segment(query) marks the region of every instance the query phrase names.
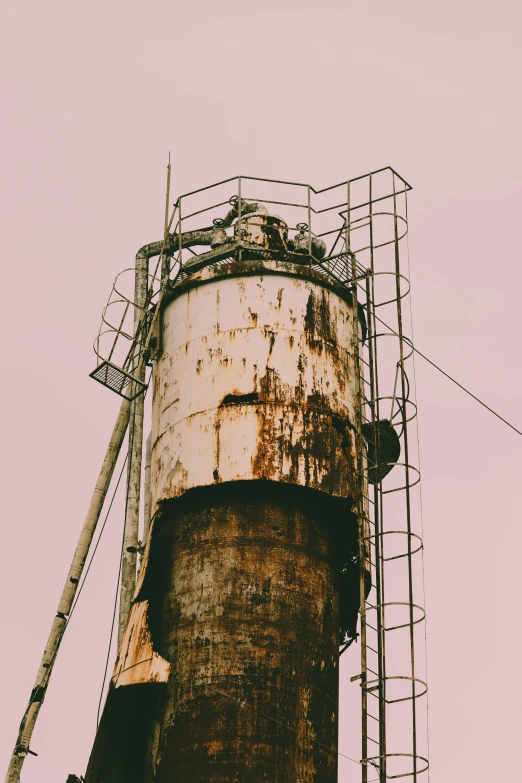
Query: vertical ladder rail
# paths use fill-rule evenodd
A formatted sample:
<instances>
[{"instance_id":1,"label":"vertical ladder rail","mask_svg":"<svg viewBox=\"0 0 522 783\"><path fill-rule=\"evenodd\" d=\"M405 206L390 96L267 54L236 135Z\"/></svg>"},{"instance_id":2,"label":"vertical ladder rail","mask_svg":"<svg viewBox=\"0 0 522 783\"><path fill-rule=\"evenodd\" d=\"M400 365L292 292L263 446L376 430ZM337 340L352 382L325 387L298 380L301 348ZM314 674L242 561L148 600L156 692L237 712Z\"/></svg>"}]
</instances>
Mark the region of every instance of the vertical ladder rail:
<instances>
[{"instance_id":1,"label":"vertical ladder rail","mask_svg":"<svg viewBox=\"0 0 522 783\"><path fill-rule=\"evenodd\" d=\"M427 686L416 670L415 626L426 621L424 609L415 599L414 556L422 550L422 538L414 531L415 505L412 489L420 479L419 471L411 461L408 425L416 415L416 407L411 398L406 363L414 350L403 329L403 300L409 293L409 285L401 271L399 244L405 233L399 232L399 221L406 222L399 209L394 175L387 207L374 212L374 204L383 198L372 195L372 175L368 175L367 220L369 237L361 251L369 255L369 268L364 283L359 278L359 287L365 294L368 332L367 339L359 341L359 353L354 352L359 418L373 426L374 465L363 464L364 490L371 466L375 469L372 492L367 492L368 532L364 532L359 522L359 533L369 545L374 599L366 601L361 588L361 634L362 780L368 782L368 766L374 779L382 783L393 778L407 778L416 783L429 771L429 761L423 753L419 732L419 712L417 700L427 694ZM387 418L396 427L401 443L402 454L390 481L384 482L378 468L387 464L380 447L385 448L378 423ZM383 236L382 215L391 217L391 230ZM399 582L395 564L398 560L404 564ZM374 221L379 221L380 233L374 241ZM385 587L387 580L393 594L387 601ZM352 293L355 289L356 270L352 265ZM391 372L392 360L396 364L394 384ZM407 543L397 549L397 542L403 537ZM379 389L379 372L386 374ZM360 544L361 565L366 553ZM348 202L346 222L350 223L350 207ZM370 374L366 380L362 372L364 366ZM406 639L395 635L403 633L408 636L406 654ZM364 511L358 509L359 519L364 519ZM346 251L355 254L346 241ZM405 590L404 598L394 594ZM395 501L388 503L390 492Z\"/></svg>"},{"instance_id":2,"label":"vertical ladder rail","mask_svg":"<svg viewBox=\"0 0 522 783\"><path fill-rule=\"evenodd\" d=\"M352 294L352 342L351 349L355 382L356 411L355 420L355 445L357 457L357 500L356 507L358 527L359 585L361 660L361 765L362 783L367 783L368 779L367 759L368 755L368 732L367 671L367 652L366 603L366 589L365 568L367 560L366 543L366 524L364 504L364 476L362 422L362 415L364 400L361 385L361 368L359 347L360 339L360 332L357 289L357 271L355 255L351 254L352 274L351 290ZM347 186L347 209L345 242L346 250L350 253L350 182Z\"/></svg>"},{"instance_id":3,"label":"vertical ladder rail","mask_svg":"<svg viewBox=\"0 0 522 783\"><path fill-rule=\"evenodd\" d=\"M383 596L384 578L383 570L381 526L382 486L376 483L373 486L373 531L375 567L374 569L375 579L376 601L379 609L376 614L376 646L378 687L379 775L379 783L386 781L386 669ZM374 280L373 275L367 275L365 284L366 299L367 327L368 331L367 338L369 365L370 406L371 422L373 426L373 436L375 444L375 453L379 454L380 442L380 431L376 424L380 417L378 393L378 376L376 371L377 347L373 337L376 333L372 289ZM373 253L372 251L370 272L373 272ZM373 251L373 236L371 242Z\"/></svg>"}]
</instances>

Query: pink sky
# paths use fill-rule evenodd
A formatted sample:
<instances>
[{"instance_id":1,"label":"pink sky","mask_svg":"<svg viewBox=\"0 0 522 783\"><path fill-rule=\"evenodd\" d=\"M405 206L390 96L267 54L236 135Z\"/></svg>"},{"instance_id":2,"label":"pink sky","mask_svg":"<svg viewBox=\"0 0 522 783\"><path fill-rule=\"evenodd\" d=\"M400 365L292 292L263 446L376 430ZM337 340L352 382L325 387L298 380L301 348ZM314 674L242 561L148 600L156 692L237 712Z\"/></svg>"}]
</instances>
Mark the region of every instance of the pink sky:
<instances>
[{"instance_id":1,"label":"pink sky","mask_svg":"<svg viewBox=\"0 0 522 783\"><path fill-rule=\"evenodd\" d=\"M0 775L7 764L119 402L87 376L96 362L91 348L114 275L132 264L137 248L162 234L165 166L169 149L173 154L172 196L241 173L327 185L390 164L415 187L409 202L413 306L417 346L520 428L519 293L522 281L518 235L521 201L520 35L522 14L520 2L377 0L373 2L288 0L276 2L109 3L25 2L4 4L2 25L4 133L2 146L3 218L3 506L1 587L5 631L0 655L3 678L0 736ZM518 672L521 644L519 615L521 530L518 491L522 440L419 359L417 373L423 479L430 700L431 771L433 781L516 781L522 690ZM93 737L111 618L122 516L120 499L62 648L31 746L40 756L26 760L22 783L64 783L68 772L83 773ZM339 781L358 780L357 766L342 760ZM341 731L339 751L356 755L358 743ZM343 674L341 698L352 699L348 674Z\"/></svg>"}]
</instances>

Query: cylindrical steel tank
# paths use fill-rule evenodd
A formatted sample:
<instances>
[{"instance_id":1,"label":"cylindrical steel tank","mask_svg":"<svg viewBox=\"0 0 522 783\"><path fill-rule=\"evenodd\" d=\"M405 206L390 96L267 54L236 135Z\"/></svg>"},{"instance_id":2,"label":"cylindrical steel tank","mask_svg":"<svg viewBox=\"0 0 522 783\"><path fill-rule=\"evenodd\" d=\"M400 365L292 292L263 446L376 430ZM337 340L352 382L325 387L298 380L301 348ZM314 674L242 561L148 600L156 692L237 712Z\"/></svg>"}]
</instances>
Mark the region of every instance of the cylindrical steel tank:
<instances>
[{"instance_id":1,"label":"cylindrical steel tank","mask_svg":"<svg viewBox=\"0 0 522 783\"><path fill-rule=\"evenodd\" d=\"M103 717L87 780L121 782L259 783L335 783L337 775L338 659L340 618L339 593L348 550L357 553L355 414L355 379L350 349L353 331L351 293L309 267L280 261L253 259L203 268L174 286L163 305L159 351L154 368L151 480L152 523L133 609L113 676L112 695ZM355 578L353 599L356 612L359 587Z\"/></svg>"},{"instance_id":2,"label":"cylindrical steel tank","mask_svg":"<svg viewBox=\"0 0 522 783\"><path fill-rule=\"evenodd\" d=\"M305 486L342 498L355 497L355 450L353 434L355 388L350 350L352 335L350 293L307 268L286 262L252 262L205 268L175 288L163 312L161 355L154 372L152 471L152 502L156 509L162 501L183 495L188 489L239 480L270 480Z\"/></svg>"},{"instance_id":3,"label":"cylindrical steel tank","mask_svg":"<svg viewBox=\"0 0 522 783\"><path fill-rule=\"evenodd\" d=\"M339 545L341 528L350 524L346 499L355 497L354 384L350 347L353 326L349 295L312 271L285 262L252 262L204 269L176 288L163 312L161 357L155 371L153 407L152 504L162 512L158 537L164 538L169 563L158 569L171 576L162 593L162 653L172 664L170 693L158 750L160 765L191 781L301 781L305 783L333 783L336 779L339 621Z\"/></svg>"}]
</instances>

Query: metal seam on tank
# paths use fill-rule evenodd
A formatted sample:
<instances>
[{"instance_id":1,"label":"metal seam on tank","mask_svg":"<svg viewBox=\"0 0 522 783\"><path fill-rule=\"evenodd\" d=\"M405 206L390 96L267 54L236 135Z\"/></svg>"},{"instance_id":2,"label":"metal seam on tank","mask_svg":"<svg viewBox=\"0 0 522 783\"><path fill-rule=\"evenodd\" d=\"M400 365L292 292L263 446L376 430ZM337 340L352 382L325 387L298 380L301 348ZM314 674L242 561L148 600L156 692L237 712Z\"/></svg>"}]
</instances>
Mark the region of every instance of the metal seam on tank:
<instances>
[{"instance_id":1,"label":"metal seam on tank","mask_svg":"<svg viewBox=\"0 0 522 783\"><path fill-rule=\"evenodd\" d=\"M205 286L217 280L242 279L258 276L277 277L289 279L294 279L312 284L330 291L335 294L349 305L352 299L351 291L327 278L320 273L307 267L287 262L271 261L251 261L247 262L234 262L213 267L206 267L193 275L177 283L175 287L171 288L165 300L165 307L184 293L199 287Z\"/></svg>"}]
</instances>

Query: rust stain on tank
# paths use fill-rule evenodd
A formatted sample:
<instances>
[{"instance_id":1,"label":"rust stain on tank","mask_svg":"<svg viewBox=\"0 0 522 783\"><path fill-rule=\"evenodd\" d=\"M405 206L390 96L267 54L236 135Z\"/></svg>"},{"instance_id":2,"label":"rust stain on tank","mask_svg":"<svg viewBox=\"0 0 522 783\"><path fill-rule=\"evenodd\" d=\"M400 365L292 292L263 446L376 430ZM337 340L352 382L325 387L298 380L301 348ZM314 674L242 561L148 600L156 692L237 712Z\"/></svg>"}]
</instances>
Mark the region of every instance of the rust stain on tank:
<instances>
[{"instance_id":1,"label":"rust stain on tank","mask_svg":"<svg viewBox=\"0 0 522 783\"><path fill-rule=\"evenodd\" d=\"M291 385L282 382L279 374L276 369L266 366L264 376L259 379L259 389L260 399L265 401L284 402L294 402Z\"/></svg>"},{"instance_id":2,"label":"rust stain on tank","mask_svg":"<svg viewBox=\"0 0 522 783\"><path fill-rule=\"evenodd\" d=\"M265 325L263 331L264 335L269 341L269 355L271 355L275 343L276 335L275 330L271 329L269 325Z\"/></svg>"},{"instance_id":3,"label":"rust stain on tank","mask_svg":"<svg viewBox=\"0 0 522 783\"><path fill-rule=\"evenodd\" d=\"M337 494L341 491L346 497L354 495L354 461L350 427L346 423L340 432L340 426L334 426L332 416L314 408L305 410L303 432L296 438L292 420L296 413L291 409L281 410L279 407L268 405L260 412L257 449L253 464L253 473L258 478L268 480L276 478L281 482L297 483L301 466L304 466L305 485L332 494ZM279 467L282 462L288 465L287 473L281 477Z\"/></svg>"},{"instance_id":4,"label":"rust stain on tank","mask_svg":"<svg viewBox=\"0 0 522 783\"><path fill-rule=\"evenodd\" d=\"M326 445L337 440L341 462L349 458L340 445L342 437L331 422L336 414L351 420L353 412L353 364L350 357L351 315L350 303L338 296L338 292L292 276L278 279L279 267L273 269L270 276L252 275L253 268L246 266L250 273L239 282L217 269L208 272L219 291L219 315L217 311L217 291L206 287L192 289L191 323L197 324L197 333L191 336L188 355L185 348L187 337L178 327L186 316L186 292L182 291L167 306L163 317L164 351L158 372L162 386L156 397L158 416L154 450L164 458L161 469L152 468L156 507L162 499L179 495L189 487L270 475L273 479L321 488L334 481L333 472L326 469L319 439L324 436ZM169 480L178 457L189 472L188 486L179 474L180 484ZM333 493L337 496L347 488L344 467L339 473L341 484ZM270 419L275 441L271 451L266 443ZM216 338L214 330L218 320L222 330ZM168 404L179 397L181 401L169 409ZM338 460L334 450L330 455L333 464ZM258 431L266 431L266 438L258 438ZM314 427L319 433L314 446Z\"/></svg>"},{"instance_id":5,"label":"rust stain on tank","mask_svg":"<svg viewBox=\"0 0 522 783\"><path fill-rule=\"evenodd\" d=\"M322 288L319 292L311 290L307 301L306 310L304 318L304 328L310 347L315 347L314 343L320 343L322 348L322 339L330 342L334 341L336 329L326 291Z\"/></svg>"},{"instance_id":6,"label":"rust stain on tank","mask_svg":"<svg viewBox=\"0 0 522 783\"><path fill-rule=\"evenodd\" d=\"M214 426L215 428L215 440L216 444L215 451L215 461L216 467L214 468L213 475L214 481L218 482L220 479L219 473L220 457L221 444L220 443L220 438L221 418L220 409L218 408Z\"/></svg>"},{"instance_id":7,"label":"rust stain on tank","mask_svg":"<svg viewBox=\"0 0 522 783\"><path fill-rule=\"evenodd\" d=\"M338 494L341 488L344 496L354 495L354 481L355 455L350 423L331 411L329 399L317 389L309 394L303 409L302 388L292 387L281 381L279 374L274 368L266 367L265 373L259 380L259 397L257 401L258 428L257 447L253 462L253 472L256 478L298 483L299 471L304 465L305 485L333 494ZM281 477L281 465L287 465L287 473Z\"/></svg>"}]
</instances>

